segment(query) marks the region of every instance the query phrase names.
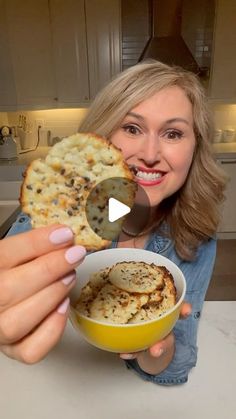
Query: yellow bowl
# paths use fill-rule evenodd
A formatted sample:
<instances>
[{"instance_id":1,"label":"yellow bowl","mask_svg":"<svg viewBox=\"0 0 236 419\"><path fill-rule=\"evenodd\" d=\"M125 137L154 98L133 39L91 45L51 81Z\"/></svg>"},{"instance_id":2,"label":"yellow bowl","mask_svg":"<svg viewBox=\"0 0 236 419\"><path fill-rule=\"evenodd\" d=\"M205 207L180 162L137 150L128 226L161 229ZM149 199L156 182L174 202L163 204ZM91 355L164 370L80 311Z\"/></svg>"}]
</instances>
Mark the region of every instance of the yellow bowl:
<instances>
[{"instance_id":1,"label":"yellow bowl","mask_svg":"<svg viewBox=\"0 0 236 419\"><path fill-rule=\"evenodd\" d=\"M93 253L87 256L84 261L77 270L78 279L77 284L71 293L70 319L75 329L80 332L87 341L94 346L107 351L120 353L135 352L143 350L149 347L169 334L178 319L180 310L186 291L186 284L184 276L180 269L170 260L153 252L141 249L125 248L103 250ZM91 274L98 271L103 268L111 266L116 263L122 261L143 261L147 263L154 263L160 266L164 266L170 271L173 276L177 292L177 302L174 307L159 318L149 321L132 324L119 325L106 323L89 318L81 314L75 310L74 306L79 297L81 289L89 280Z\"/></svg>"}]
</instances>

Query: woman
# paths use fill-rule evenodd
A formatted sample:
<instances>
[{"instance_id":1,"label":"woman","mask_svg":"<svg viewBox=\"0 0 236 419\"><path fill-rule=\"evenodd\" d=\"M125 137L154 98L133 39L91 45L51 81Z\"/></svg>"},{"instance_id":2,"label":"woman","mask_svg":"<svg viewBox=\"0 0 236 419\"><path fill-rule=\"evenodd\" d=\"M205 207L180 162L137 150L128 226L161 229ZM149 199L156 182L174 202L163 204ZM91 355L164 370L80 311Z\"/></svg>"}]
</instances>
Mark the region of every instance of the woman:
<instances>
[{"instance_id":1,"label":"woman","mask_svg":"<svg viewBox=\"0 0 236 419\"><path fill-rule=\"evenodd\" d=\"M133 369L145 379L161 384L169 385L186 382L191 368L196 365L197 353L196 339L198 323L203 303L212 273L216 250L215 234L219 220L219 204L223 201L224 177L214 160L211 153L212 125L203 90L196 77L191 73L156 62L138 64L121 74L98 95L79 129L80 132L95 132L106 137L122 150L125 159L135 173L135 180L145 191L150 201L151 215L148 228L140 235L135 234L132 220L123 230L118 240L113 246L139 247L159 253L169 258L179 266L185 275L187 283L186 299L192 307L183 304L182 315L188 319L178 321L172 333L146 351L134 354L120 354L126 361L128 367ZM2 351L8 355L29 363L37 361L44 356L59 339L65 326L68 298L56 309L57 305L66 296L74 283L74 268L84 257L84 249L78 246L69 247L72 243L72 235L68 228L49 227L6 239L1 244L2 255L7 255L2 267L3 275L0 284L1 303L0 326L0 340ZM9 234L19 232L20 219ZM19 278L24 272L24 287L18 285ZM23 218L24 229L29 228L29 220ZM40 304L43 297L47 302L43 311ZM41 278L32 285L31 277ZM36 345L45 335L44 344ZM8 257L9 248L14 254Z\"/></svg>"}]
</instances>

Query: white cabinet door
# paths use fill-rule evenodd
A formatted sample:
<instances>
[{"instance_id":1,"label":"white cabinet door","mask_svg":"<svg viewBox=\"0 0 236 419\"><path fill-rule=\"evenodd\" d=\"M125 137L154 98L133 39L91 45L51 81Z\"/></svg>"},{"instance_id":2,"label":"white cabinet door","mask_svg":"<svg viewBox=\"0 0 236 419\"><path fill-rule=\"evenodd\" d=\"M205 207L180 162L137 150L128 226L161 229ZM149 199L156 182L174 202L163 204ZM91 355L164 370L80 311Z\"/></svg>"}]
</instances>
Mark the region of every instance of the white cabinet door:
<instances>
[{"instance_id":1,"label":"white cabinet door","mask_svg":"<svg viewBox=\"0 0 236 419\"><path fill-rule=\"evenodd\" d=\"M222 221L219 228L219 233L236 233L236 159L233 160L227 159L223 160L219 160L219 162L222 166L223 169L229 177L229 180L226 191L226 199L223 205L223 210Z\"/></svg>"},{"instance_id":2,"label":"white cabinet door","mask_svg":"<svg viewBox=\"0 0 236 419\"><path fill-rule=\"evenodd\" d=\"M89 74L90 86L90 93L92 99L100 89L118 73L121 71L121 39L120 18L120 0L85 0L86 12L87 33L88 51Z\"/></svg>"},{"instance_id":3,"label":"white cabinet door","mask_svg":"<svg viewBox=\"0 0 236 419\"><path fill-rule=\"evenodd\" d=\"M18 106L25 106L30 108L32 104L37 107L54 106L54 100L56 95L55 80L53 69L52 54L52 45L50 29L50 19L48 5L48 0L41 0L36 2L33 0L6 0L5 3L7 15L7 21L9 41L16 89Z\"/></svg>"},{"instance_id":4,"label":"white cabinet door","mask_svg":"<svg viewBox=\"0 0 236 419\"><path fill-rule=\"evenodd\" d=\"M9 109L10 106L14 110L16 106L16 91L15 87L13 70L10 51L8 35L8 30L6 18L6 13L5 0L0 0L0 54L0 109L4 111Z\"/></svg>"},{"instance_id":5,"label":"white cabinet door","mask_svg":"<svg viewBox=\"0 0 236 419\"><path fill-rule=\"evenodd\" d=\"M211 76L211 80L210 95L212 98L229 100L231 101L236 99L236 0L217 0L214 37L212 69Z\"/></svg>"},{"instance_id":6,"label":"white cabinet door","mask_svg":"<svg viewBox=\"0 0 236 419\"><path fill-rule=\"evenodd\" d=\"M87 55L86 34L84 0L50 0L50 7L52 38L53 49L54 67L56 80L58 103L60 107L87 102L89 99L89 85Z\"/></svg>"}]
</instances>

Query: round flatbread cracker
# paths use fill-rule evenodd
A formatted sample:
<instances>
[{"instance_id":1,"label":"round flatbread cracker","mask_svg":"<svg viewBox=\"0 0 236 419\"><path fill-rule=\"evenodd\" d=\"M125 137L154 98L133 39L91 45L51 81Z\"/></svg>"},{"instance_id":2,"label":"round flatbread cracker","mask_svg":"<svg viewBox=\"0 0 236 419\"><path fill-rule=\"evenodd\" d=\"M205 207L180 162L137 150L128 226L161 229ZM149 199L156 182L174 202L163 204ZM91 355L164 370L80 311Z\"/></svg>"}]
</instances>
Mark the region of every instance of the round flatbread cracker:
<instances>
[{"instance_id":1,"label":"round flatbread cracker","mask_svg":"<svg viewBox=\"0 0 236 419\"><path fill-rule=\"evenodd\" d=\"M40 159L33 161L27 169L24 181L22 186L20 199L23 211L31 217L32 227L39 227L59 222L67 225L73 230L75 237L75 243L85 246L89 250L98 250L106 247L110 244L109 240L104 239L95 233L88 223L86 215L86 202L89 195L96 185L106 179L117 178L124 178L133 181L133 175L124 160L121 151L105 139L94 134L86 133L69 136L53 146L44 160ZM127 182L125 189L127 205L132 208L136 190L135 182ZM107 208L99 210L100 219L107 219ZM101 203L105 202L104 208L107 207L107 195L104 191L104 196L100 194L99 199ZM117 236L122 226L117 224Z\"/></svg>"},{"instance_id":2,"label":"round flatbread cracker","mask_svg":"<svg viewBox=\"0 0 236 419\"><path fill-rule=\"evenodd\" d=\"M109 273L109 281L114 285L121 289L129 292L144 293L150 293L159 288L163 288L164 284L162 271L158 271L153 264L148 264L144 262L135 262L131 261L129 262L120 262L112 267Z\"/></svg>"},{"instance_id":3,"label":"round flatbread cracker","mask_svg":"<svg viewBox=\"0 0 236 419\"><path fill-rule=\"evenodd\" d=\"M159 317L164 314L169 310L175 306L177 298L177 294L173 278L170 272L163 266L156 266L156 269L160 272L162 272L164 283L164 288L161 290L156 290L152 293L149 294L149 301L127 322L130 323L136 323L149 320L153 320Z\"/></svg>"},{"instance_id":4,"label":"round flatbread cracker","mask_svg":"<svg viewBox=\"0 0 236 419\"><path fill-rule=\"evenodd\" d=\"M111 284L108 283L101 289L96 297L91 304L90 310L91 318L101 321L112 323L121 324L127 323L130 318L147 302L148 298L147 296L132 295L127 292L120 289Z\"/></svg>"},{"instance_id":5,"label":"round flatbread cracker","mask_svg":"<svg viewBox=\"0 0 236 419\"><path fill-rule=\"evenodd\" d=\"M82 314L86 316L90 316L90 305L97 295L102 287L107 283L108 279L109 268L104 268L106 269L102 269L95 273L90 276L90 280L89 283L84 286L81 291L80 297L77 303L75 308Z\"/></svg>"}]
</instances>

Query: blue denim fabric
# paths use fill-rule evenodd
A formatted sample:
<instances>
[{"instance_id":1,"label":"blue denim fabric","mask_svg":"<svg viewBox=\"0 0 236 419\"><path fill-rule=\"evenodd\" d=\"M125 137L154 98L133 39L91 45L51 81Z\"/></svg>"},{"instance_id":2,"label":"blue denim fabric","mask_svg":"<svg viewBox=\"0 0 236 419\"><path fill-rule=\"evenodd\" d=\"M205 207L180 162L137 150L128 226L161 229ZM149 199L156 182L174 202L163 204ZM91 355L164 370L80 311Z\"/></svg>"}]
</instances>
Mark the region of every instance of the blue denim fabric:
<instances>
[{"instance_id":1,"label":"blue denim fabric","mask_svg":"<svg viewBox=\"0 0 236 419\"><path fill-rule=\"evenodd\" d=\"M212 274L216 253L216 239L211 239L200 246L198 250L196 260L191 262L184 261L179 258L174 249L173 243L168 239L164 239L156 234L146 247L147 250L154 251L172 260L181 269L185 276L187 284L187 290L185 300L192 305L192 314L186 319L182 320L178 320L173 330L175 337L175 354L173 360L163 372L157 375L148 374L142 371L135 360L126 361L127 367L134 370L144 379L158 384L167 385L183 384L188 381L188 372L196 365L197 359L197 332L203 304Z\"/></svg>"},{"instance_id":2,"label":"blue denim fabric","mask_svg":"<svg viewBox=\"0 0 236 419\"><path fill-rule=\"evenodd\" d=\"M12 225L6 236L11 236L24 232L28 231L32 229L30 219L28 216L21 212L18 216L16 220Z\"/></svg>"},{"instance_id":3,"label":"blue denim fabric","mask_svg":"<svg viewBox=\"0 0 236 419\"><path fill-rule=\"evenodd\" d=\"M134 370L142 379L155 383L165 385L172 385L181 384L187 382L189 371L196 365L197 357L197 332L199 321L206 292L211 278L215 260L216 252L216 240L212 239L201 245L198 250L196 259L191 262L186 262L179 258L175 251L173 243L170 239L161 236L156 233L154 233L146 245L145 249L162 255L173 261L182 271L185 276L187 284L187 291L185 300L192 304L192 313L186 320L178 320L174 328L175 342L175 354L173 360L163 372L157 375L151 375L141 370L135 360L131 360L125 361L128 368ZM9 231L7 236L17 234L31 229L30 221L28 217L21 213ZM111 247L117 247L114 241Z\"/></svg>"}]
</instances>

